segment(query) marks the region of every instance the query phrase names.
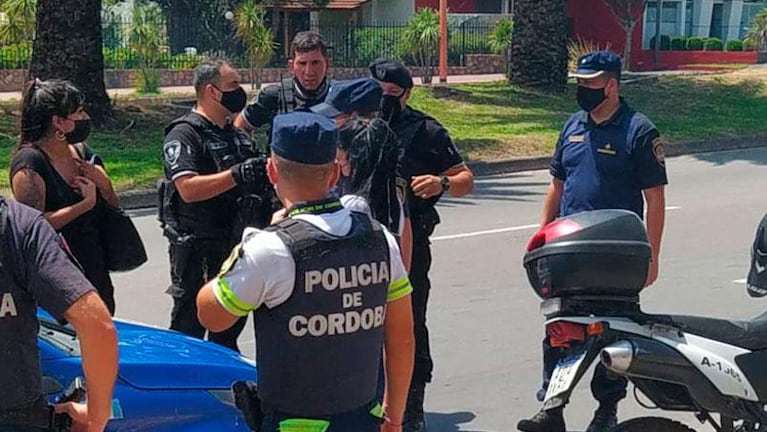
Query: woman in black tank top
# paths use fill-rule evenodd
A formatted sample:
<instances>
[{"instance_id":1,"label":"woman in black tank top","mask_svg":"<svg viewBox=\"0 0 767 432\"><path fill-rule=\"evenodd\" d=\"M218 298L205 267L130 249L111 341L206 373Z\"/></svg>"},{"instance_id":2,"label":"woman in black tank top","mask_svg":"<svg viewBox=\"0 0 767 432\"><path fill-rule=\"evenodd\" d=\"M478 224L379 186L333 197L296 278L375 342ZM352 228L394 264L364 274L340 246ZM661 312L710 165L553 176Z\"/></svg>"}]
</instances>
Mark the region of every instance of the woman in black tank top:
<instances>
[{"instance_id":1,"label":"woman in black tank top","mask_svg":"<svg viewBox=\"0 0 767 432\"><path fill-rule=\"evenodd\" d=\"M105 264L98 227L98 211L102 200L118 208L119 201L101 160L82 143L88 136L90 129L89 116L83 109L84 95L69 82L60 80L40 81L35 79L26 86L22 105L21 142L14 152L10 165L11 186L16 200L40 210L51 225L63 235L72 253L82 267L86 277L94 285L112 314L115 310L113 285Z\"/></svg>"}]
</instances>

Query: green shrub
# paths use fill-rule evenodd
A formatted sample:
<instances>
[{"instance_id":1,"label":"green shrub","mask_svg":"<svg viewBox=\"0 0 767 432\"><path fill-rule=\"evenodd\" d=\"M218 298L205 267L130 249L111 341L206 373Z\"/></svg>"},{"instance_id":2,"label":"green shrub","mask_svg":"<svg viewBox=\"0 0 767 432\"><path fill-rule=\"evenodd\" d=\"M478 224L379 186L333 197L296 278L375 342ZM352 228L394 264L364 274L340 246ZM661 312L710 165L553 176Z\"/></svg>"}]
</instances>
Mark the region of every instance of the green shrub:
<instances>
[{"instance_id":1,"label":"green shrub","mask_svg":"<svg viewBox=\"0 0 767 432\"><path fill-rule=\"evenodd\" d=\"M671 39L671 50L676 51L683 51L687 49L687 42L688 38L684 36L680 36L682 37L675 37Z\"/></svg>"},{"instance_id":2,"label":"green shrub","mask_svg":"<svg viewBox=\"0 0 767 432\"><path fill-rule=\"evenodd\" d=\"M709 51L722 51L724 48L724 44L722 40L718 38L707 38L704 45L704 50Z\"/></svg>"},{"instance_id":3,"label":"green shrub","mask_svg":"<svg viewBox=\"0 0 767 432\"><path fill-rule=\"evenodd\" d=\"M671 47L671 38L667 35L661 35L661 42L660 49L663 50L669 50ZM651 39L650 44L651 49L655 50L656 42L656 38L654 35Z\"/></svg>"},{"instance_id":4,"label":"green shrub","mask_svg":"<svg viewBox=\"0 0 767 432\"><path fill-rule=\"evenodd\" d=\"M108 48L103 49L105 66L106 69L118 69L122 70L127 69L134 69L138 67L140 63L140 59L137 53L133 49L126 47L119 47L113 50Z\"/></svg>"},{"instance_id":5,"label":"green shrub","mask_svg":"<svg viewBox=\"0 0 767 432\"><path fill-rule=\"evenodd\" d=\"M757 43L751 39L747 38L743 40L743 51L756 51L757 49Z\"/></svg>"},{"instance_id":6,"label":"green shrub","mask_svg":"<svg viewBox=\"0 0 767 432\"><path fill-rule=\"evenodd\" d=\"M21 43L0 47L0 69L25 69L29 66L29 62L31 58L32 52L31 44L27 42L23 42Z\"/></svg>"},{"instance_id":7,"label":"green shrub","mask_svg":"<svg viewBox=\"0 0 767 432\"><path fill-rule=\"evenodd\" d=\"M356 64L362 67L366 66L375 59L379 57L398 58L398 51L404 32L404 28L392 27L367 27L355 30L355 46Z\"/></svg>"},{"instance_id":8,"label":"green shrub","mask_svg":"<svg viewBox=\"0 0 767 432\"><path fill-rule=\"evenodd\" d=\"M699 51L704 49L705 44L705 40L704 38L696 37L690 37L687 41L687 50L695 51Z\"/></svg>"},{"instance_id":9,"label":"green shrub","mask_svg":"<svg viewBox=\"0 0 767 432\"><path fill-rule=\"evenodd\" d=\"M727 51L743 51L743 47L744 45L742 41L738 40L729 40L725 45L726 52Z\"/></svg>"},{"instance_id":10,"label":"green shrub","mask_svg":"<svg viewBox=\"0 0 767 432\"><path fill-rule=\"evenodd\" d=\"M155 69L144 69L139 69L136 73L135 88L138 94L158 94L161 83L161 75L159 70Z\"/></svg>"}]
</instances>

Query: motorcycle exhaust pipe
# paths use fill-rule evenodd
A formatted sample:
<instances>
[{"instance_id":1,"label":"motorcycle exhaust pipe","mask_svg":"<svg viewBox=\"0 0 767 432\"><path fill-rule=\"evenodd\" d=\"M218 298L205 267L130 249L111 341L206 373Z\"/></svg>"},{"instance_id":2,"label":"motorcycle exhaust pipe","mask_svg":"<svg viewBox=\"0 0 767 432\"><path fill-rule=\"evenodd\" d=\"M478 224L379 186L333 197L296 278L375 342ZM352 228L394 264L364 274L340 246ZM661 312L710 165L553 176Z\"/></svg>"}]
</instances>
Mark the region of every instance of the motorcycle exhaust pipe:
<instances>
[{"instance_id":1,"label":"motorcycle exhaust pipe","mask_svg":"<svg viewBox=\"0 0 767 432\"><path fill-rule=\"evenodd\" d=\"M673 349L663 344L654 341L637 339L638 340L622 340L602 349L600 356L601 363L609 370L619 375L658 380L681 384L699 374L686 359Z\"/></svg>"}]
</instances>

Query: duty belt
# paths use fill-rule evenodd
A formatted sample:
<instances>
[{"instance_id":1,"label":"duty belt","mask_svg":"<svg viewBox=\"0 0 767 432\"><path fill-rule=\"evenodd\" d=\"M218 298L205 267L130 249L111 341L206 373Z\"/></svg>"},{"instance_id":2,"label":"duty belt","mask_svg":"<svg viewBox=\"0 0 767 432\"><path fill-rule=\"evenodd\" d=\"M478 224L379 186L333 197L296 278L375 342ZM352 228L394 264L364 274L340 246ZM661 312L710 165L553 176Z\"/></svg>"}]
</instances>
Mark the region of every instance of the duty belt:
<instances>
[{"instance_id":1,"label":"duty belt","mask_svg":"<svg viewBox=\"0 0 767 432\"><path fill-rule=\"evenodd\" d=\"M42 429L56 431L61 429L56 429L56 417L53 406L39 406L20 409L4 410L0 410L0 425L36 427Z\"/></svg>"}]
</instances>

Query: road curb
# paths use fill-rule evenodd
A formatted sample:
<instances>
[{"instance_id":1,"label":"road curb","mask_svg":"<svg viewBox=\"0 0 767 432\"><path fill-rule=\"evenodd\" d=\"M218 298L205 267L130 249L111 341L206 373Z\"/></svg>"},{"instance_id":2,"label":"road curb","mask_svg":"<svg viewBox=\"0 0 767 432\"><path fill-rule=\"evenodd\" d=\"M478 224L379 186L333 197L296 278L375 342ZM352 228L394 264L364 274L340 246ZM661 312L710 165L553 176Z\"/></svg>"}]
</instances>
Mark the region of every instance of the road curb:
<instances>
[{"instance_id":1,"label":"road curb","mask_svg":"<svg viewBox=\"0 0 767 432\"><path fill-rule=\"evenodd\" d=\"M666 157L681 156L691 154L733 150L767 146L767 134L754 134L756 135L725 137L714 141L698 141L671 145L666 150ZM487 162L483 161L469 162L470 167L476 176L488 176L506 174L517 172L545 169L549 166L551 156L533 157L506 159ZM147 190L136 190L123 192L119 194L122 207L127 210L157 207L157 190L145 189Z\"/></svg>"}]
</instances>

